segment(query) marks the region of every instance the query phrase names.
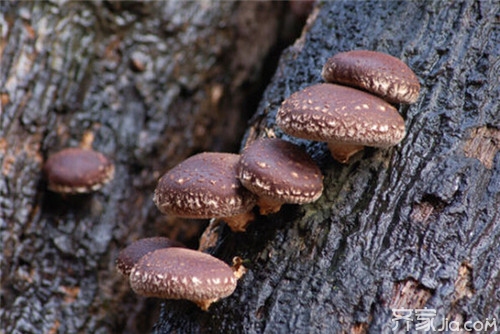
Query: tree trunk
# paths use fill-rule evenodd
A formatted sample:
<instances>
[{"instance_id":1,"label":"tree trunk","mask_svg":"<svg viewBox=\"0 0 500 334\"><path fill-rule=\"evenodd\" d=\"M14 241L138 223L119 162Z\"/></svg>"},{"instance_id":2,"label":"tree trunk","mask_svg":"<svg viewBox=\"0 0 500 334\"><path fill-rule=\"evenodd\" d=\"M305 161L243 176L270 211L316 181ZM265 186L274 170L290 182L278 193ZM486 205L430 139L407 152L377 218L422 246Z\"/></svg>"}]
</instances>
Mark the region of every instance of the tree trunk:
<instances>
[{"instance_id":1,"label":"tree trunk","mask_svg":"<svg viewBox=\"0 0 500 334\"><path fill-rule=\"evenodd\" d=\"M324 171L325 192L316 203L300 206L286 206L277 214L259 218L250 225L246 233L233 233L223 225L210 225L210 233L217 236L217 242L207 250L229 263L233 256L242 256L248 269L233 295L214 304L205 313L189 302L166 301L160 319L155 328L156 333L392 333L392 326L398 325L396 332L416 331L424 322L414 316L426 307L430 313L421 315L437 330L444 327L448 332L473 327L491 333L500 326L500 95L500 3L496 1L457 1L446 3L438 0L421 2L332 1L318 4L301 38L282 54L275 76L265 92L247 133L247 141L269 132L304 146ZM367 49L385 52L402 59L420 78L422 89L418 103L398 106L407 124L407 136L398 146L388 149L366 149L349 164L341 165L330 158L326 144L297 139L283 134L275 124L276 112L284 98L305 87L322 81L320 71L326 59L336 53L354 49ZM412 321L391 321L402 312L411 313Z\"/></svg>"},{"instance_id":2,"label":"tree trunk","mask_svg":"<svg viewBox=\"0 0 500 334\"><path fill-rule=\"evenodd\" d=\"M126 282L113 268L117 252L137 238L156 235L166 235L196 246L202 224L198 222L175 221L160 214L152 202L152 195L158 176L191 154L204 150L237 151L248 119L258 102L255 98L266 76L264 65L283 41L284 2L181 1L157 2L129 1L125 2L103 1L3 1L0 5L0 198L1 269L0 333L75 333L148 332L157 318L153 301L135 296ZM91 142L93 148L109 156L116 164L115 180L95 194L63 197L47 191L40 169L47 156L64 147L80 145Z\"/></svg>"}]
</instances>

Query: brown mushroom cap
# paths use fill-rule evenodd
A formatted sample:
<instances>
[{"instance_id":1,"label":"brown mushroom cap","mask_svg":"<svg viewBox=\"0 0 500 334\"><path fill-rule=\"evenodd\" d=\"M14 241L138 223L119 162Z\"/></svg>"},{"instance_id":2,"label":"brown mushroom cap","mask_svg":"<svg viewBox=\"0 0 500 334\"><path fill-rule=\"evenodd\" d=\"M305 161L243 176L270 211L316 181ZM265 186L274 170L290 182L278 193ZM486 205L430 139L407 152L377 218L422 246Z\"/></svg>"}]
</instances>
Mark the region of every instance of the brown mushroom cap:
<instances>
[{"instance_id":1,"label":"brown mushroom cap","mask_svg":"<svg viewBox=\"0 0 500 334\"><path fill-rule=\"evenodd\" d=\"M201 219L212 218L225 218L244 214L250 211L256 204L256 196L242 186L236 175L236 165L241 157L237 154L209 152L204 152L191 157L182 162L162 176L158 183L154 196L154 201L159 210L166 214L170 214L185 218L197 218Z\"/></svg>"},{"instance_id":2,"label":"brown mushroom cap","mask_svg":"<svg viewBox=\"0 0 500 334\"><path fill-rule=\"evenodd\" d=\"M50 156L46 162L44 168L44 172L48 181L48 188L53 191L63 193L86 193L100 189L103 185L110 181L114 176L114 166L112 162L102 154L93 150L78 148L66 148Z\"/></svg>"},{"instance_id":3,"label":"brown mushroom cap","mask_svg":"<svg viewBox=\"0 0 500 334\"><path fill-rule=\"evenodd\" d=\"M323 190L323 176L318 166L302 148L289 142L276 138L262 138L255 141L245 148L241 155L240 161L237 168L239 179L244 186L261 198L280 203L291 203L300 204L312 202L319 198Z\"/></svg>"},{"instance_id":4,"label":"brown mushroom cap","mask_svg":"<svg viewBox=\"0 0 500 334\"><path fill-rule=\"evenodd\" d=\"M206 310L211 303L232 294L236 287L237 281L232 269L224 262L208 254L184 248L163 248L144 255L133 268L130 275L130 283L133 290L139 295L169 299L184 299L193 301Z\"/></svg>"},{"instance_id":5,"label":"brown mushroom cap","mask_svg":"<svg viewBox=\"0 0 500 334\"><path fill-rule=\"evenodd\" d=\"M359 145L377 147L387 147L395 145L401 141L405 134L405 127L404 120L393 106L381 99L365 92L353 88L332 84L325 83L313 85L294 93L283 102L277 114L277 125L285 132L294 136L306 139L328 142L337 142L352 145Z\"/></svg>"},{"instance_id":6,"label":"brown mushroom cap","mask_svg":"<svg viewBox=\"0 0 500 334\"><path fill-rule=\"evenodd\" d=\"M351 86L360 88L379 96L389 102L398 103L414 103L418 98L420 89L420 85L417 77L411 69L403 62L399 59L390 55L380 52L364 50L355 50L346 52L339 53L328 59L322 70L322 76L326 82L345 84Z\"/></svg>"},{"instance_id":7,"label":"brown mushroom cap","mask_svg":"<svg viewBox=\"0 0 500 334\"><path fill-rule=\"evenodd\" d=\"M121 250L116 260L116 267L119 272L124 276L128 277L132 268L139 260L141 258L148 253L158 249L173 247L184 247L181 243L170 239L165 237L152 237L150 238L144 238L136 241L129 245L125 249Z\"/></svg>"}]
</instances>

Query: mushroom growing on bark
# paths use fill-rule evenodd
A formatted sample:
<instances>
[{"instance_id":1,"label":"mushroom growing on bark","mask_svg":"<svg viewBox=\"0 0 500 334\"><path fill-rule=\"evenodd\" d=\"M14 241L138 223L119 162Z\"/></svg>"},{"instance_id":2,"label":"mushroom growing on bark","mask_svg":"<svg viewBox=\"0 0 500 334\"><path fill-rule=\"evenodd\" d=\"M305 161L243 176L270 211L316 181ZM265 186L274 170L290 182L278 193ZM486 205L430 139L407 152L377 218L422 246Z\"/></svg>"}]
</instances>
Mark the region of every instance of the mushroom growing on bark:
<instances>
[{"instance_id":1,"label":"mushroom growing on bark","mask_svg":"<svg viewBox=\"0 0 500 334\"><path fill-rule=\"evenodd\" d=\"M131 287L137 294L145 296L169 299L183 299L193 301L203 310L207 310L212 303L233 293L238 282L231 268L224 262L208 254L184 248L164 248L145 254L132 269L129 279Z\"/></svg>"},{"instance_id":2,"label":"mushroom growing on bark","mask_svg":"<svg viewBox=\"0 0 500 334\"><path fill-rule=\"evenodd\" d=\"M47 160L44 166L44 170L48 183L48 189L57 192L65 194L88 193L99 189L108 182L113 179L115 170L114 165L110 160L101 153L90 149L76 148L66 148L50 156Z\"/></svg>"},{"instance_id":3,"label":"mushroom growing on bark","mask_svg":"<svg viewBox=\"0 0 500 334\"><path fill-rule=\"evenodd\" d=\"M133 267L139 260L141 258L148 253L159 249L173 247L184 247L184 245L179 242L170 239L165 237L151 237L141 239L134 242L122 250L120 252L116 260L116 269L124 276L128 277Z\"/></svg>"},{"instance_id":4,"label":"mushroom growing on bark","mask_svg":"<svg viewBox=\"0 0 500 334\"><path fill-rule=\"evenodd\" d=\"M159 181L155 191L153 200L161 212L184 218L206 219L211 218L222 218L234 232L245 231L246 226L255 217L251 211L256 203L256 196L248 190L242 186L236 175L236 165L240 158L239 154L207 152L190 157L163 175Z\"/></svg>"},{"instance_id":5,"label":"mushroom growing on bark","mask_svg":"<svg viewBox=\"0 0 500 334\"><path fill-rule=\"evenodd\" d=\"M362 150L366 146L386 148L397 144L405 137L405 126L404 121L395 108L385 101L373 95L353 88L326 83L309 86L300 91L294 93L283 102L276 116L277 125L287 134L301 138L327 142L333 157L342 163L346 163L352 155Z\"/></svg>"},{"instance_id":6,"label":"mushroom growing on bark","mask_svg":"<svg viewBox=\"0 0 500 334\"><path fill-rule=\"evenodd\" d=\"M261 214L265 215L279 211L282 205L286 203L297 204L302 204L316 201L321 196L323 189L323 176L318 166L302 148L289 142L276 138L262 138L253 142L243 150L237 169L238 177L243 185L259 197L257 204Z\"/></svg>"},{"instance_id":7,"label":"mushroom growing on bark","mask_svg":"<svg viewBox=\"0 0 500 334\"><path fill-rule=\"evenodd\" d=\"M391 103L413 103L417 100L420 89L420 85L417 77L414 73L404 62L397 58L387 54L379 52L366 50L354 50L337 54L327 60L322 70L322 76L326 82L344 84L365 90L378 96Z\"/></svg>"}]
</instances>

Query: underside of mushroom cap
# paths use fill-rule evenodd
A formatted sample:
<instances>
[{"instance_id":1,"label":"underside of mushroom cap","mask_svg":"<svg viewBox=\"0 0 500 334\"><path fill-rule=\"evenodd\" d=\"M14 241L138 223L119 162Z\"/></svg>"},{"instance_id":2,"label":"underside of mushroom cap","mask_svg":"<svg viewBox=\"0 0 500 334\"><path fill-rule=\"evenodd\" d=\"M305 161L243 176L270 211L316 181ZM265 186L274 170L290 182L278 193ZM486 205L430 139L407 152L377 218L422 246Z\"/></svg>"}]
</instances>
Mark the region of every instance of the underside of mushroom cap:
<instances>
[{"instance_id":1,"label":"underside of mushroom cap","mask_svg":"<svg viewBox=\"0 0 500 334\"><path fill-rule=\"evenodd\" d=\"M240 156L236 154L207 152L198 154L187 159L169 171L159 180L154 196L154 201L159 210L164 213L186 218L198 218L203 219L208 218L233 216L250 211L256 203L256 196L242 186L236 175L236 166Z\"/></svg>"},{"instance_id":2,"label":"underside of mushroom cap","mask_svg":"<svg viewBox=\"0 0 500 334\"><path fill-rule=\"evenodd\" d=\"M261 138L247 146L243 152L237 169L239 178L242 184L256 195L278 202L301 204L315 201L320 197L323 189L323 176L318 166L302 148L289 142L276 138Z\"/></svg>"},{"instance_id":3,"label":"underside of mushroom cap","mask_svg":"<svg viewBox=\"0 0 500 334\"><path fill-rule=\"evenodd\" d=\"M417 77L411 69L401 60L385 53L367 50L355 50L336 54L327 60L322 70L322 76L326 82L338 83L360 88L379 96L388 102L397 103L414 103L418 99L420 88L420 84Z\"/></svg>"},{"instance_id":4,"label":"underside of mushroom cap","mask_svg":"<svg viewBox=\"0 0 500 334\"><path fill-rule=\"evenodd\" d=\"M164 248L149 253L142 257L133 268L130 275L130 285L135 292L145 296L169 299L184 299L196 302L203 306L203 301L211 302L229 296L236 289L237 281L231 268L224 262L208 254L184 248Z\"/></svg>"},{"instance_id":5,"label":"underside of mushroom cap","mask_svg":"<svg viewBox=\"0 0 500 334\"><path fill-rule=\"evenodd\" d=\"M354 145L359 145L375 147L387 147L395 145L405 137L405 127L404 120L393 106L381 99L368 93L353 88L327 83L323 83L310 86L300 91L294 93L283 102L276 116L277 125L287 134L301 138L327 142L339 142Z\"/></svg>"}]
</instances>

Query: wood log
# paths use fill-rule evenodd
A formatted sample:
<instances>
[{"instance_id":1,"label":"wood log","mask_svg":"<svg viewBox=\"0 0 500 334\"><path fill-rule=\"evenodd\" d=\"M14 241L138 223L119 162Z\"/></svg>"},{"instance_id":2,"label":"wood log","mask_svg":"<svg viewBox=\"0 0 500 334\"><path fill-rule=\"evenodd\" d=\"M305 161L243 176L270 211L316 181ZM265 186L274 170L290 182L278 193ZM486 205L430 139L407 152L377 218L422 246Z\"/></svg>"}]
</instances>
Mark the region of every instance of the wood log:
<instances>
[{"instance_id":1,"label":"wood log","mask_svg":"<svg viewBox=\"0 0 500 334\"><path fill-rule=\"evenodd\" d=\"M238 148L250 113L255 110L262 81L267 77L265 64L283 41L284 3L272 2L184 1L168 2L124 1L2 1L0 5L0 210L1 257L0 333L90 333L147 332L158 318L153 301L135 297L124 279L114 270L114 261L119 250L138 238L157 235L169 236L196 245L202 223L185 221L180 224L160 214L152 202L152 195L158 176L188 156L200 151L233 151ZM94 194L63 197L48 191L41 170L46 157L62 148L82 145L92 147L113 159L116 169L115 180Z\"/></svg>"},{"instance_id":2,"label":"wood log","mask_svg":"<svg viewBox=\"0 0 500 334\"><path fill-rule=\"evenodd\" d=\"M247 133L246 141L271 133L305 147L321 167L325 177L325 192L316 203L300 206L285 205L278 214L256 218L245 233L233 233L223 224L211 225L205 236L216 239L208 251L229 263L234 256L242 257L249 272L240 280L233 295L214 304L205 313L189 302L166 301L154 333L416 333L418 329L468 330L474 326L486 332L498 331L500 308L500 118L500 3L495 1L457 1L444 4L440 1L327 1L317 4L300 39L283 53L272 81L265 92ZM366 149L345 166L330 158L326 144L297 139L286 135L276 126L275 115L282 101L293 92L322 81L320 73L325 60L336 53L355 49L366 49L385 52L401 59L415 71L423 87L416 104L397 106L406 120L407 136L398 146L388 149ZM411 312L410 321L396 321L397 310ZM421 320L415 316L424 309L431 310Z\"/></svg>"}]
</instances>

